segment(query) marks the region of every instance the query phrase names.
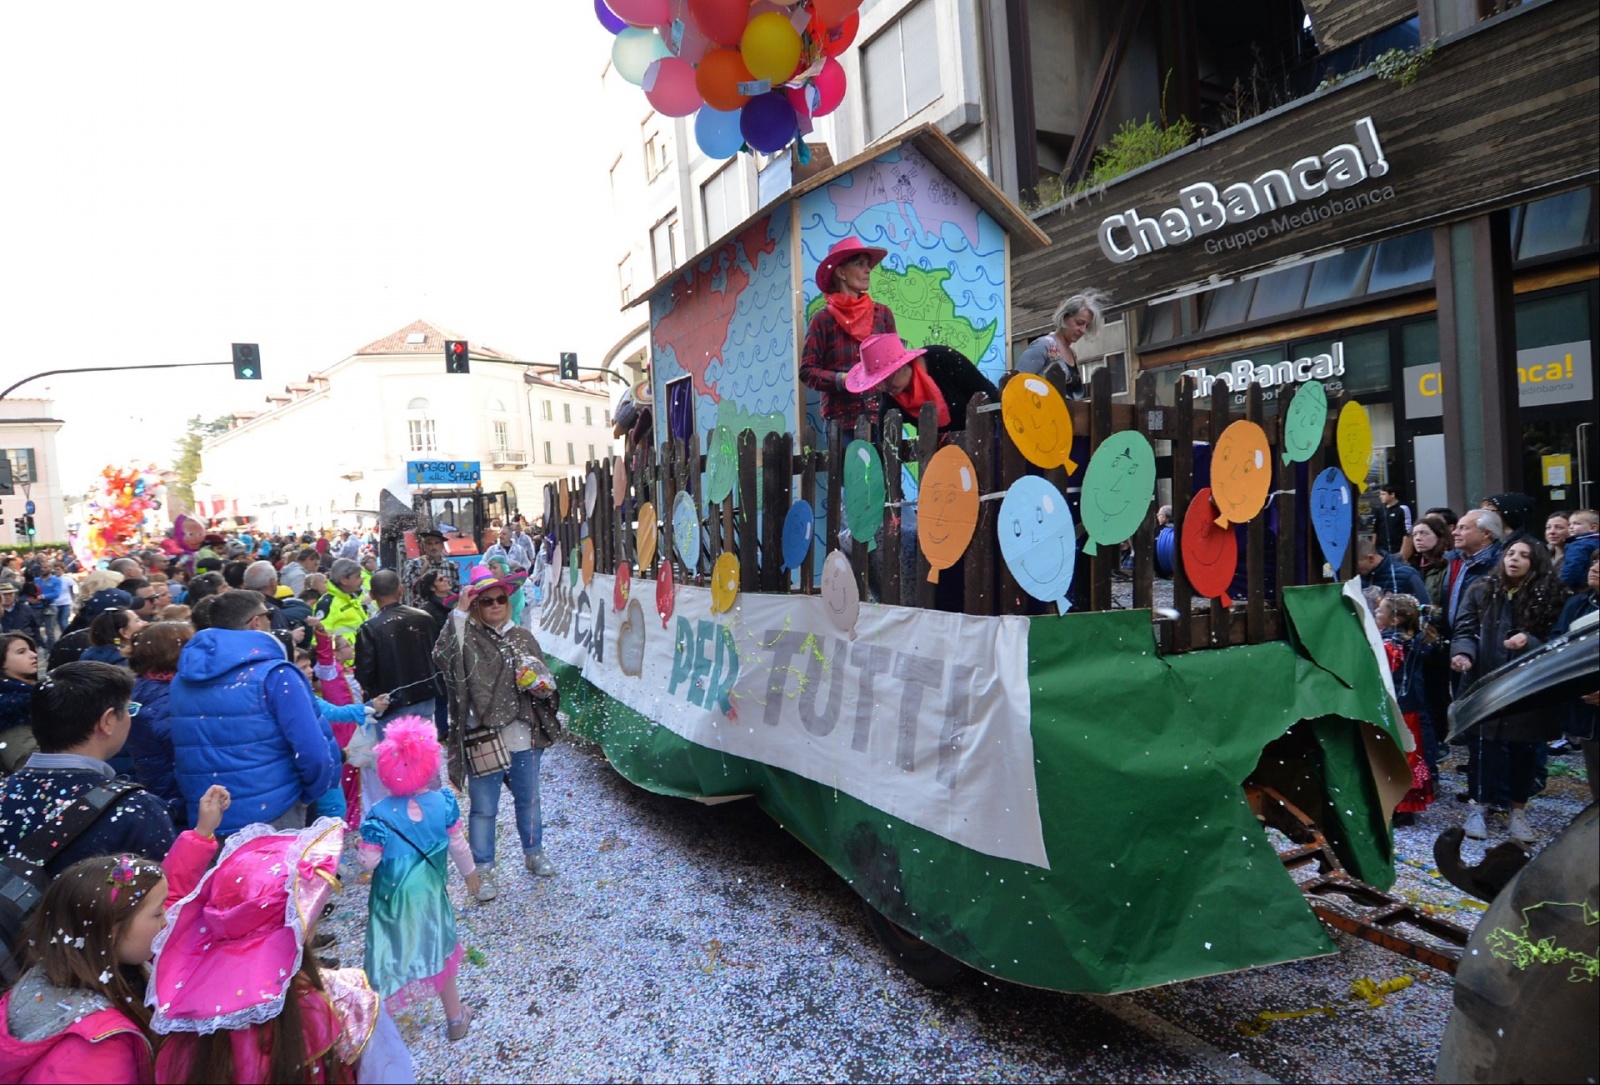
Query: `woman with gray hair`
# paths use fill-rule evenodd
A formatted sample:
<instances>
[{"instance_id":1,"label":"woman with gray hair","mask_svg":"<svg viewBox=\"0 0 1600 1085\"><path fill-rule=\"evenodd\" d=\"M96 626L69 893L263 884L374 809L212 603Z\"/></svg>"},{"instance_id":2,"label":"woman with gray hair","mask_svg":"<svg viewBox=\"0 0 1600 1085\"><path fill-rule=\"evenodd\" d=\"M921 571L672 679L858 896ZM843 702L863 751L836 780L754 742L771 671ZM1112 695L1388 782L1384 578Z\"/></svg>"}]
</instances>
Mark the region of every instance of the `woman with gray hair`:
<instances>
[{"instance_id":1,"label":"woman with gray hair","mask_svg":"<svg viewBox=\"0 0 1600 1085\"><path fill-rule=\"evenodd\" d=\"M1091 288L1067 298L1054 311L1052 321L1053 332L1032 341L1017 361L1016 372L1046 375L1053 369L1061 371L1067 399L1083 399L1086 394L1086 387L1072 348L1082 337L1097 330L1101 324L1101 312L1110 299L1098 290Z\"/></svg>"}]
</instances>

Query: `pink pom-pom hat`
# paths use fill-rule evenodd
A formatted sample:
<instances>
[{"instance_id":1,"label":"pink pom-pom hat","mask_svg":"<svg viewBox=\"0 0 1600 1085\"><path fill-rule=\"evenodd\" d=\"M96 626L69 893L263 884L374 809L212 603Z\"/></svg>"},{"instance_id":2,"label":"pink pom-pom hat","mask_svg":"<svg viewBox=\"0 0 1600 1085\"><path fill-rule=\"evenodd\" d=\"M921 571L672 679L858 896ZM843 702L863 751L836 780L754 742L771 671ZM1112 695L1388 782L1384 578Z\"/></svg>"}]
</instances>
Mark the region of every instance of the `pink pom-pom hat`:
<instances>
[{"instance_id":1,"label":"pink pom-pom hat","mask_svg":"<svg viewBox=\"0 0 1600 1085\"><path fill-rule=\"evenodd\" d=\"M377 774L381 783L393 795L406 798L437 787L442 753L434 721L414 715L398 718L385 726L384 737L374 748Z\"/></svg>"}]
</instances>

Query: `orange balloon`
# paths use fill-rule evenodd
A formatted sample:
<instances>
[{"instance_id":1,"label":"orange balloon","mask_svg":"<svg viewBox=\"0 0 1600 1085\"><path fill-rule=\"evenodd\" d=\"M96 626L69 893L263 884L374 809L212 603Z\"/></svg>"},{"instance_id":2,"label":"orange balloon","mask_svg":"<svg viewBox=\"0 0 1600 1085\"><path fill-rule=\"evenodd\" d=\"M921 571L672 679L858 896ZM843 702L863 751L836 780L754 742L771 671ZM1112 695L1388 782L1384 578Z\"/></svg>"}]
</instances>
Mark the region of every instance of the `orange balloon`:
<instances>
[{"instance_id":1,"label":"orange balloon","mask_svg":"<svg viewBox=\"0 0 1600 1085\"><path fill-rule=\"evenodd\" d=\"M1220 513L1215 523L1225 529L1231 524L1245 522L1256 516L1264 506L1272 480L1272 461L1266 433L1257 423L1239 419L1229 425L1218 439L1214 447L1211 468L1211 495Z\"/></svg>"},{"instance_id":2,"label":"orange balloon","mask_svg":"<svg viewBox=\"0 0 1600 1085\"><path fill-rule=\"evenodd\" d=\"M738 85L752 81L753 77L738 49L717 48L707 51L696 69L696 87L706 104L713 109L723 112L737 111L749 100L749 96L739 92Z\"/></svg>"},{"instance_id":3,"label":"orange balloon","mask_svg":"<svg viewBox=\"0 0 1600 1085\"><path fill-rule=\"evenodd\" d=\"M961 559L974 533L978 517L980 496L975 466L966 452L956 445L947 445L936 452L923 471L917 505L918 544L930 565L929 581L937 584L940 571L954 564Z\"/></svg>"},{"instance_id":4,"label":"orange balloon","mask_svg":"<svg viewBox=\"0 0 1600 1085\"><path fill-rule=\"evenodd\" d=\"M595 572L595 550L593 540L587 537L582 540L581 549L581 572L582 582L586 588L592 583Z\"/></svg>"}]
</instances>

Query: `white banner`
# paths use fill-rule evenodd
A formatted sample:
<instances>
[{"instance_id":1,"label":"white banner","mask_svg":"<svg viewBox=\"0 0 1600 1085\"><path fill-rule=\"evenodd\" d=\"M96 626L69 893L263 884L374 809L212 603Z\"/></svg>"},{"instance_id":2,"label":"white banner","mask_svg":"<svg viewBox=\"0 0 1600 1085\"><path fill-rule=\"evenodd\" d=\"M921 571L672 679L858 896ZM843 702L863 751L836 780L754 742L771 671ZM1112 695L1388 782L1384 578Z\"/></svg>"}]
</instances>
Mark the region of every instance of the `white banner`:
<instances>
[{"instance_id":1,"label":"white banner","mask_svg":"<svg viewBox=\"0 0 1600 1085\"><path fill-rule=\"evenodd\" d=\"M863 604L853 639L830 623L819 596L740 594L731 612L713 615L709 589L678 586L672 616L665 627L654 605L655 581L634 581L636 592L622 612L614 608L615 578L597 574L589 587L569 587L566 570L555 570L561 585L546 596L535 630L544 652L577 667L603 692L691 742L795 773L978 852L1048 868L1036 793L1028 679L1028 618L980 617Z\"/></svg>"}]
</instances>

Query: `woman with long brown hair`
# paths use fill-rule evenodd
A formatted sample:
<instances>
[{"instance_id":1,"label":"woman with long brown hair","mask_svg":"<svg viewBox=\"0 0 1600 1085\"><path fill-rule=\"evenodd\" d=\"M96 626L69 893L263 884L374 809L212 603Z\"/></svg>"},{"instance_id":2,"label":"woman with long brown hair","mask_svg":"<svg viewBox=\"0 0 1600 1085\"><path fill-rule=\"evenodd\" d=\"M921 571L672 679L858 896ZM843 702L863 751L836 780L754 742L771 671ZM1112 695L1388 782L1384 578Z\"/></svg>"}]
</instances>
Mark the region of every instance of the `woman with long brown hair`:
<instances>
[{"instance_id":1,"label":"woman with long brown hair","mask_svg":"<svg viewBox=\"0 0 1600 1085\"><path fill-rule=\"evenodd\" d=\"M1451 531L1442 518L1428 514L1414 524L1410 534L1414 551L1408 562L1421 573L1431 599L1441 603L1445 596L1445 583L1449 565L1446 555L1452 547Z\"/></svg>"}]
</instances>

